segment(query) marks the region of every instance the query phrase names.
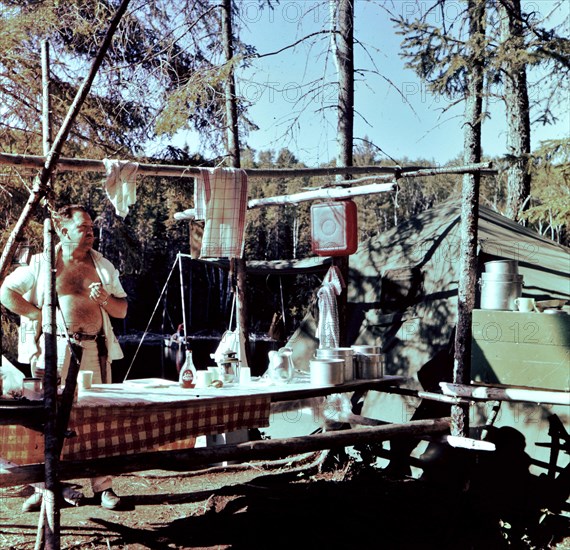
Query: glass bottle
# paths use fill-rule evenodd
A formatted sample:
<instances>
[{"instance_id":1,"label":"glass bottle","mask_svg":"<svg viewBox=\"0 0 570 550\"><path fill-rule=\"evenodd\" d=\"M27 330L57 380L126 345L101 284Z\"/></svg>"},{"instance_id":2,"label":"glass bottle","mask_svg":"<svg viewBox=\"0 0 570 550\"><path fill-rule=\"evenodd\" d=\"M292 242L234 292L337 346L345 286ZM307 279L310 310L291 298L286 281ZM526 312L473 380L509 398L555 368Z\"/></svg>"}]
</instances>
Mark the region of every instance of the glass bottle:
<instances>
[{"instance_id":1,"label":"glass bottle","mask_svg":"<svg viewBox=\"0 0 570 550\"><path fill-rule=\"evenodd\" d=\"M181 387L186 388L194 388L196 381L196 369L193 362L192 357L192 350L186 350L186 356L185 361L180 370L179 379L179 383Z\"/></svg>"}]
</instances>

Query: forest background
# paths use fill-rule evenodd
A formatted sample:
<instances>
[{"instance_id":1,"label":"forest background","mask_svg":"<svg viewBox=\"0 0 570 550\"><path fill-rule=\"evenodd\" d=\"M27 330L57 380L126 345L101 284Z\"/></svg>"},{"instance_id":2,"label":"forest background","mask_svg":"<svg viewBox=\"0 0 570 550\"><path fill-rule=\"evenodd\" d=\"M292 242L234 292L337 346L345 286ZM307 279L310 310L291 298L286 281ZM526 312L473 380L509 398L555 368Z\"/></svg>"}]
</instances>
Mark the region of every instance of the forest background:
<instances>
[{"instance_id":1,"label":"forest background","mask_svg":"<svg viewBox=\"0 0 570 550\"><path fill-rule=\"evenodd\" d=\"M63 149L64 158L114 158L183 166L219 166L227 158L227 145L224 83L231 71L238 78L252 70L260 59L280 56L281 51L262 54L239 37L246 24L252 34L251 7L275 13L285 3L272 0L231 2L235 56L227 63L220 38L220 6L207 0L146 2L133 0L121 23L97 79ZM138 176L137 201L125 219L120 219L105 196L100 174L61 171L53 177L51 199L35 214L22 243L40 252L47 204L84 203L94 215L98 232L97 248L119 268L129 299L129 317L118 327L120 335L144 330L150 321L150 331L170 334L181 321L180 281L171 275L178 252L189 252L189 224L174 219L174 214L193 205L193 179ZM42 155L42 90L40 53L42 41L48 40L51 51L51 112L55 130L62 122L119 2L113 1L0 1L0 47L6 53L0 61L0 137L4 153ZM509 102L501 68L506 56L515 56L526 70L539 69L544 75L529 94L534 125L549 125L568 112L570 54L567 7L563 0L553 3L560 16L553 25L539 9L520 13L522 32L515 51L502 48L499 0L475 0L487 6L485 100ZM419 77L431 93L454 98L443 111L464 101L464 85L469 66L465 55L467 2L454 2L454 20L432 16L452 3L442 0L415 4L423 9L404 11L397 1L369 2L378 8L377 17L392 22L394 33L401 37L401 54L407 68ZM538 142L524 164L532 185L515 219L564 245L569 246L570 193L569 170L570 136ZM401 178L397 192L357 198L359 242L379 234L444 200L461 195L461 176L444 174L421 178ZM248 211L245 260L301 259L311 256L310 203L261 208ZM323 275L282 276L276 275L249 276L250 332L267 333L275 313L284 313L285 333L291 333L310 306ZM226 271L187 259L183 274L187 300L189 333L222 333L229 323L232 287ZM337 108L314 103L315 93L338 85L325 67L334 48L335 23L333 15L318 28L285 47L306 56L306 65L323 64L322 76L303 89L291 111L320 119L324 109ZM251 119L252 98L237 96L242 168L302 168L306 166L290 148L254 149L248 145L248 135L269 121ZM29 195L36 172L16 166L3 166L0 175L0 244L4 247ZM435 166L434 159L414 158L413 146L406 157L392 159L369 135L354 136L352 158L354 166ZM286 194L332 184L330 177L250 178L250 199ZM480 203L505 213L510 191L507 180L508 154L491 158L500 174L482 179ZM3 353L14 360L17 318L2 309ZM308 15L318 6L328 13L338 2L296 2ZM184 130L200 137L199 152L179 139ZM354 26L354 44L373 59L379 52L358 40L359 28ZM302 130L297 116L292 116L283 136ZM336 166L337 159L331 158L318 167ZM366 85L367 72L354 70ZM450 165L464 164L460 154ZM311 43L310 50L293 50Z\"/></svg>"}]
</instances>

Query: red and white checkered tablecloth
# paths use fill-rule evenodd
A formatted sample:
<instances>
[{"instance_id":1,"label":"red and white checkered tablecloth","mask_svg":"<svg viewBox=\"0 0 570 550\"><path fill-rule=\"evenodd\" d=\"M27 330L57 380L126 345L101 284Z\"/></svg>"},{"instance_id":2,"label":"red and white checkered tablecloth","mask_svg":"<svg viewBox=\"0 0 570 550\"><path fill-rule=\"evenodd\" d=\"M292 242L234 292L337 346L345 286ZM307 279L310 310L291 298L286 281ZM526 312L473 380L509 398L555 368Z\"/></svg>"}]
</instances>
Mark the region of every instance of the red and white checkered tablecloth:
<instances>
[{"instance_id":1,"label":"red and white checkered tablecloth","mask_svg":"<svg viewBox=\"0 0 570 550\"><path fill-rule=\"evenodd\" d=\"M237 396L175 401L171 403L161 402L113 404L108 406L77 406L72 409L69 426L77 435L66 440L62 454L62 460L75 460L99 458L157 450L192 448L197 435L217 434L246 428L265 427L269 426L270 398L263 395ZM18 425L14 426L0 426L0 457L19 465L44 462L44 443L43 434Z\"/></svg>"}]
</instances>

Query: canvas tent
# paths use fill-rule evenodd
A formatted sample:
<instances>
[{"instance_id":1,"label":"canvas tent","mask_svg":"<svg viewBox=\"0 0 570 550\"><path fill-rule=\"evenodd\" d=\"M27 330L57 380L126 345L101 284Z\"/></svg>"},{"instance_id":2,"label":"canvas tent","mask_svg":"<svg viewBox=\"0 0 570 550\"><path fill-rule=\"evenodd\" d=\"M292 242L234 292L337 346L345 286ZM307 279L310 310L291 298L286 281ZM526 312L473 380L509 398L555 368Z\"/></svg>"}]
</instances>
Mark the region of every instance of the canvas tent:
<instances>
[{"instance_id":1,"label":"canvas tent","mask_svg":"<svg viewBox=\"0 0 570 550\"><path fill-rule=\"evenodd\" d=\"M347 315L347 344L380 344L386 356L387 374L405 376L413 384L418 370L440 349L448 345L457 319L457 300L460 235L460 201L449 200L382 234L360 243L357 252L350 257ZM551 241L481 205L479 212L478 235L478 277L484 269L485 262L500 259L517 259L524 282L523 295L543 299L556 298L570 300L570 250ZM308 357L318 343L314 335L315 320L309 316L288 342L295 347L304 340L304 353L296 353L296 364L305 371L308 367ZM475 308L479 307L480 289L478 284Z\"/></svg>"},{"instance_id":2,"label":"canvas tent","mask_svg":"<svg viewBox=\"0 0 570 550\"><path fill-rule=\"evenodd\" d=\"M457 319L457 300L461 210L459 201L447 201L384 233L361 243L356 253L350 257L350 275L348 289L347 344L381 344L386 358L386 373L406 377L405 387L419 389L418 370L453 340L453 332ZM478 280L486 262L498 259L516 259L519 263L519 273L523 275L523 295L542 300L556 298L570 301L570 250L555 243L485 207L480 207L478 229ZM515 426L525 434L528 451L535 459L548 462L548 449L537 447L534 443L548 441L548 415L557 414L568 427L570 407L514 403L503 403L497 425ZM415 398L369 391L363 411L367 416L393 422L404 422L410 419L420 400ZM487 416L484 404L472 413L472 425L485 422ZM477 284L475 308L480 306L480 288Z\"/></svg>"},{"instance_id":3,"label":"canvas tent","mask_svg":"<svg viewBox=\"0 0 570 550\"><path fill-rule=\"evenodd\" d=\"M388 373L414 377L420 367L433 356L437 350L448 343L457 318L457 299L460 234L460 201L447 201L386 232L361 244L358 250L350 259L350 282L348 290L348 342L353 343L381 343L387 359ZM498 259L516 259L519 263L519 273L523 275L523 295L542 300L553 298L570 300L570 250L555 243L481 205L479 212L478 235L478 279L483 271L485 262ZM477 284L476 309L480 303L480 288Z\"/></svg>"}]
</instances>

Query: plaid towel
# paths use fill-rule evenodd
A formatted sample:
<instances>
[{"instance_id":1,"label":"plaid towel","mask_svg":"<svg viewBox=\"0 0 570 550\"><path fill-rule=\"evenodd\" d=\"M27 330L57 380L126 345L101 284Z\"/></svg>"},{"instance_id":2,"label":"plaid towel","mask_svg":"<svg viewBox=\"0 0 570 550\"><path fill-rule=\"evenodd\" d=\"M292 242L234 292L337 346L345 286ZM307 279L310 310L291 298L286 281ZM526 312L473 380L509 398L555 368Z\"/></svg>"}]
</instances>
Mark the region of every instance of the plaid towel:
<instances>
[{"instance_id":1,"label":"plaid towel","mask_svg":"<svg viewBox=\"0 0 570 550\"><path fill-rule=\"evenodd\" d=\"M247 175L244 170L233 168L217 168L213 169L201 168L200 175L196 180L194 196L195 200L195 218L205 220L205 224L200 257L241 257L244 239L248 189L247 182Z\"/></svg>"}]
</instances>

